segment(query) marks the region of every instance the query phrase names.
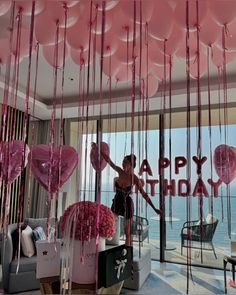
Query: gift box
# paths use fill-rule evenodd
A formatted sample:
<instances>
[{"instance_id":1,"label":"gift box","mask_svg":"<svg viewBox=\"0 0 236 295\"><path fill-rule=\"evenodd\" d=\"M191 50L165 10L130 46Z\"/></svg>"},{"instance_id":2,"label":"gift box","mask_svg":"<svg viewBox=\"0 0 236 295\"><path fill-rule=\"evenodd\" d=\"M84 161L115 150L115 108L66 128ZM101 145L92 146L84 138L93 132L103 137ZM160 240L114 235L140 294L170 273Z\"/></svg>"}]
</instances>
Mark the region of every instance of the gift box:
<instances>
[{"instance_id":1,"label":"gift box","mask_svg":"<svg viewBox=\"0 0 236 295\"><path fill-rule=\"evenodd\" d=\"M60 250L61 246L59 241L54 242L54 241L50 242L46 240L40 240L36 242L37 256L36 276L38 279L41 278L51 277L60 275Z\"/></svg>"},{"instance_id":2,"label":"gift box","mask_svg":"<svg viewBox=\"0 0 236 295\"><path fill-rule=\"evenodd\" d=\"M122 281L130 277L132 271L133 251L133 247L124 245L119 245L121 246L114 247L101 252L99 252L98 269L98 288L105 287L109 287Z\"/></svg>"}]
</instances>

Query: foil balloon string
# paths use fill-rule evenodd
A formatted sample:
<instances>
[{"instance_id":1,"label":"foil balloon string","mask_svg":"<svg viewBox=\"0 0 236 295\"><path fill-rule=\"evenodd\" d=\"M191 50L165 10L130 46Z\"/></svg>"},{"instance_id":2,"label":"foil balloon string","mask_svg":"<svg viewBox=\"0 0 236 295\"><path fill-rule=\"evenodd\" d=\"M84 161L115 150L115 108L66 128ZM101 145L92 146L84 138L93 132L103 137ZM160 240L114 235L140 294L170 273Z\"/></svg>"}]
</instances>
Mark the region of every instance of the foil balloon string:
<instances>
[{"instance_id":1,"label":"foil balloon string","mask_svg":"<svg viewBox=\"0 0 236 295\"><path fill-rule=\"evenodd\" d=\"M190 149L191 144L190 131L190 95L191 91L190 86L190 57L189 36L189 1L187 0L186 3L186 36L185 40L186 44L186 83L187 81L186 90L186 98L187 114L186 118L187 134L187 140L186 144L187 154L188 163L190 163L191 150ZM191 250L190 246L191 240L191 235L190 230L189 228L187 233L189 238L187 242L187 247L188 245L187 252L187 288L186 293L188 294L189 290L189 286L190 278L192 278L191 259ZM191 221L190 220L191 205L190 200L189 198L186 199L186 203L187 213L186 211L187 222ZM187 174L187 178L189 181L190 177L190 165L188 165L186 173Z\"/></svg>"},{"instance_id":2,"label":"foil balloon string","mask_svg":"<svg viewBox=\"0 0 236 295\"><path fill-rule=\"evenodd\" d=\"M227 144L228 140L228 127L227 129L228 121L228 109L227 111L228 103L228 97L227 80L227 76L226 67L227 69L226 62L226 47L225 40L227 32L227 25L224 25L222 28L222 38L223 58L223 83L224 103L224 136L225 144ZM230 239L231 237L231 208L230 189L229 185L228 183L226 188L227 206L227 215L228 231L228 235Z\"/></svg>"},{"instance_id":3,"label":"foil balloon string","mask_svg":"<svg viewBox=\"0 0 236 295\"><path fill-rule=\"evenodd\" d=\"M36 47L35 69L35 74L34 85L33 96L32 115L33 119L35 116L35 106L37 89L38 75L39 56L39 44L37 44ZM28 193L26 197L27 199L26 204L26 216L29 216L30 212L30 202L31 190L32 176L32 172L30 168L29 170L29 176ZM31 134L31 146L32 148L35 144L35 138L36 140L35 134L36 130L35 129L35 125L36 124L32 123ZM31 169L32 157L32 152L29 157L29 166Z\"/></svg>"},{"instance_id":4,"label":"foil balloon string","mask_svg":"<svg viewBox=\"0 0 236 295\"><path fill-rule=\"evenodd\" d=\"M24 120L23 125L23 134L24 146L21 167L21 177L20 188L18 208L18 221L17 225L18 233L20 230L20 222L22 221L23 209L25 185L25 173L22 173L25 166L25 162L28 157L29 152L28 147L26 143L27 142L28 124L28 119L29 99L30 92L31 70L32 57L33 45L34 24L35 8L35 1L33 1L32 4L31 19L30 26L29 49L28 71L27 76L26 96L25 99ZM20 239L19 237L18 250L18 259L16 272L17 274L19 270L20 260ZM20 8L19 11L19 15L20 19L19 22L21 28L22 22L22 12ZM18 55L18 64L19 66L20 46L20 42L19 40ZM19 79L17 78L16 97L17 99L18 80ZM17 76L18 77L19 75L19 67ZM15 98L15 103L16 103L16 99Z\"/></svg>"}]
</instances>

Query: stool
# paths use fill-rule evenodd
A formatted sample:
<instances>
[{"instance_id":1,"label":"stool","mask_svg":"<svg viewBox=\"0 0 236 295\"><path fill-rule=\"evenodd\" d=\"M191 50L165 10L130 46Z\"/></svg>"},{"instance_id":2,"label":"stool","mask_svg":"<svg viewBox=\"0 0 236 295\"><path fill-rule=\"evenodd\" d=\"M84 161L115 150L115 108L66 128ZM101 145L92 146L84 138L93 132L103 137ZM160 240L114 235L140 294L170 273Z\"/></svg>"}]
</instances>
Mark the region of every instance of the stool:
<instances>
[{"instance_id":1,"label":"stool","mask_svg":"<svg viewBox=\"0 0 236 295\"><path fill-rule=\"evenodd\" d=\"M232 265L232 276L235 283L235 272L236 258L234 258L230 256L224 256L223 260L224 268L224 281L225 293L227 293L227 284L226 271L226 267L227 263L231 263Z\"/></svg>"},{"instance_id":2,"label":"stool","mask_svg":"<svg viewBox=\"0 0 236 295\"><path fill-rule=\"evenodd\" d=\"M147 278L151 271L151 250L148 248L143 248L142 246L141 251L141 255L139 258L139 249L135 248L133 250L133 272L132 276L124 281L124 283L123 287L129 289L137 290L140 289L144 282Z\"/></svg>"}]
</instances>

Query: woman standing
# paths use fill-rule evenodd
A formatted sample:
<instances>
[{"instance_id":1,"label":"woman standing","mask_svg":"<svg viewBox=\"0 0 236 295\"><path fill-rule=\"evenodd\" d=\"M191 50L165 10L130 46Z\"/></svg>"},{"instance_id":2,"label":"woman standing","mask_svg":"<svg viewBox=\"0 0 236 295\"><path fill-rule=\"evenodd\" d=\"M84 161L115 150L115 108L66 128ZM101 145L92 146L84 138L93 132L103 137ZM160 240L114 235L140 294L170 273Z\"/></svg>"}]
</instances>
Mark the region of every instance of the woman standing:
<instances>
[{"instance_id":1,"label":"woman standing","mask_svg":"<svg viewBox=\"0 0 236 295\"><path fill-rule=\"evenodd\" d=\"M122 168L114 164L110 158L110 157L101 151L102 156L113 169L118 173L118 177L116 179L115 183L115 187L116 193L111 208L116 217L120 216L118 215L124 216L125 220L125 225L126 245L130 246L132 241L131 232L132 221L134 212L134 208L133 201L131 195L133 186L136 185L142 196L146 201L153 209L157 214L161 214L161 210L155 207L152 202L147 193L144 191L139 179L134 173L134 169L136 165L136 156L131 154L124 157L122 164Z\"/></svg>"}]
</instances>

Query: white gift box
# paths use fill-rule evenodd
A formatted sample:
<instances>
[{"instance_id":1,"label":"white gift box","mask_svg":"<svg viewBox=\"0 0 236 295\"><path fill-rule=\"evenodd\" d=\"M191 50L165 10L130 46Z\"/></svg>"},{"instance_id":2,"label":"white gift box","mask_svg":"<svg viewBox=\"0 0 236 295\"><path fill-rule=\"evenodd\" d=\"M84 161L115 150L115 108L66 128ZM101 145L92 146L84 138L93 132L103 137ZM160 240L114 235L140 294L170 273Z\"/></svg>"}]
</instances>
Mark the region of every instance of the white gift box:
<instances>
[{"instance_id":1,"label":"white gift box","mask_svg":"<svg viewBox=\"0 0 236 295\"><path fill-rule=\"evenodd\" d=\"M78 284L92 284L96 282L96 240L95 238L88 241L84 241L83 244L80 240L75 240L73 241L74 245L72 264L72 281ZM105 239L101 237L100 236L98 247L98 252L105 250ZM83 255L83 261L82 263L81 259Z\"/></svg>"},{"instance_id":2,"label":"white gift box","mask_svg":"<svg viewBox=\"0 0 236 295\"><path fill-rule=\"evenodd\" d=\"M51 277L60 275L60 254L61 246L59 241L54 241L40 240L36 242L37 255L37 259L36 276L39 280L39 278Z\"/></svg>"}]
</instances>

